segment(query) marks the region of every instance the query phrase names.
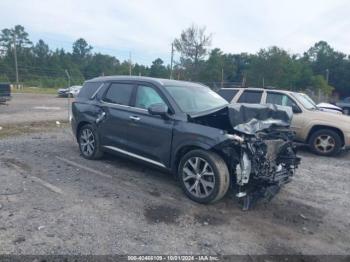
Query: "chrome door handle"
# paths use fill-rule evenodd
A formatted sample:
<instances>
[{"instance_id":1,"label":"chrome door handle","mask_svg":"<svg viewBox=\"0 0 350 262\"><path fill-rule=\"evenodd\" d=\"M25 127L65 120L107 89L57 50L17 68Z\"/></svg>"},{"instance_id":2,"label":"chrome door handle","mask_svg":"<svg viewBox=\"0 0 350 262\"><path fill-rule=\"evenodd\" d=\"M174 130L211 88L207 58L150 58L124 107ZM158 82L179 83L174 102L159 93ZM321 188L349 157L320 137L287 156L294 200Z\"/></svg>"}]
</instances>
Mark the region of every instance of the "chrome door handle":
<instances>
[{"instance_id":1,"label":"chrome door handle","mask_svg":"<svg viewBox=\"0 0 350 262\"><path fill-rule=\"evenodd\" d=\"M140 117L134 116L133 116L128 117L132 120L137 121L141 120L140 119Z\"/></svg>"},{"instance_id":2,"label":"chrome door handle","mask_svg":"<svg viewBox=\"0 0 350 262\"><path fill-rule=\"evenodd\" d=\"M99 117L95 120L97 125L99 123L105 118L106 114L103 110L102 113L97 116Z\"/></svg>"}]
</instances>

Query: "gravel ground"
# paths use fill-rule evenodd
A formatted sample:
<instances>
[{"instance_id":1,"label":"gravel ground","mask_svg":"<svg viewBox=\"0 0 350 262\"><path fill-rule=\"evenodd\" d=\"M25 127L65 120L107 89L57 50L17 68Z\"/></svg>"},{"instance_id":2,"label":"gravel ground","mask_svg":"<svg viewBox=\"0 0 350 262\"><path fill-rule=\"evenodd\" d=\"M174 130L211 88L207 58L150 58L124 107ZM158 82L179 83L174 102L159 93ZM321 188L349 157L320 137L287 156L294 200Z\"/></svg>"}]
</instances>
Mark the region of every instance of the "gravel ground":
<instances>
[{"instance_id":1,"label":"gravel ground","mask_svg":"<svg viewBox=\"0 0 350 262\"><path fill-rule=\"evenodd\" d=\"M58 128L51 132L29 134L0 140L0 254L160 254L349 254L350 250L350 177L348 173L350 166L350 154L345 154L337 158L326 158L314 156L305 151L301 152L302 164L293 182L287 185L281 193L268 204L259 203L255 208L247 212L241 211L237 203L229 196L214 205L199 205L187 199L171 175L137 162L109 155L102 161L88 161L81 157L69 128Z\"/></svg>"},{"instance_id":2,"label":"gravel ground","mask_svg":"<svg viewBox=\"0 0 350 262\"><path fill-rule=\"evenodd\" d=\"M8 125L19 123L23 123L43 121L52 120L59 120L59 121L68 119L68 98L59 98L55 95L33 94L20 94L14 93L11 101L6 104L8 105L0 105L0 125Z\"/></svg>"}]
</instances>

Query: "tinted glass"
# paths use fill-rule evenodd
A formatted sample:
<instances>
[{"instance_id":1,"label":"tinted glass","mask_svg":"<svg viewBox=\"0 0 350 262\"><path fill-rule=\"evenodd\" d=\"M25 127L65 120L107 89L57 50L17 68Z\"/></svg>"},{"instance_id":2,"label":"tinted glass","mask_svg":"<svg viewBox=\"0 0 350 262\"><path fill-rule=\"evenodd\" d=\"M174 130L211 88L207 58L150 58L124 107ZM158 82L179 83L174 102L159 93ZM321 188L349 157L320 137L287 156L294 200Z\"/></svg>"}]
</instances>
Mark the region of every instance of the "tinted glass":
<instances>
[{"instance_id":1,"label":"tinted glass","mask_svg":"<svg viewBox=\"0 0 350 262\"><path fill-rule=\"evenodd\" d=\"M148 109L148 107L154 104L161 103L165 104L165 103L156 90L151 87L145 86L139 86L137 90L136 96L135 107L146 109Z\"/></svg>"},{"instance_id":2,"label":"tinted glass","mask_svg":"<svg viewBox=\"0 0 350 262\"><path fill-rule=\"evenodd\" d=\"M186 113L197 113L217 108L222 107L228 104L226 100L206 86L198 85L189 85L187 86L165 86L166 90L168 91L182 111Z\"/></svg>"},{"instance_id":3,"label":"tinted glass","mask_svg":"<svg viewBox=\"0 0 350 262\"><path fill-rule=\"evenodd\" d=\"M226 100L226 101L231 102L234 96L237 94L238 90L226 89L220 89L218 92L218 94Z\"/></svg>"},{"instance_id":4,"label":"tinted glass","mask_svg":"<svg viewBox=\"0 0 350 262\"><path fill-rule=\"evenodd\" d=\"M293 107L291 106L295 103L286 95L281 93L274 93L268 92L267 94L266 103L274 104L279 105Z\"/></svg>"},{"instance_id":5,"label":"tinted glass","mask_svg":"<svg viewBox=\"0 0 350 262\"><path fill-rule=\"evenodd\" d=\"M90 99L92 96L97 90L100 87L102 83L100 82L88 82L84 84L78 95L78 98Z\"/></svg>"},{"instance_id":6,"label":"tinted glass","mask_svg":"<svg viewBox=\"0 0 350 262\"><path fill-rule=\"evenodd\" d=\"M238 103L252 103L259 104L261 101L262 93L264 92L260 91L251 91L245 90L238 100Z\"/></svg>"},{"instance_id":7,"label":"tinted glass","mask_svg":"<svg viewBox=\"0 0 350 262\"><path fill-rule=\"evenodd\" d=\"M129 105L130 100L133 88L133 85L127 84L112 83L105 96L104 101L106 102L118 104L123 105Z\"/></svg>"}]
</instances>

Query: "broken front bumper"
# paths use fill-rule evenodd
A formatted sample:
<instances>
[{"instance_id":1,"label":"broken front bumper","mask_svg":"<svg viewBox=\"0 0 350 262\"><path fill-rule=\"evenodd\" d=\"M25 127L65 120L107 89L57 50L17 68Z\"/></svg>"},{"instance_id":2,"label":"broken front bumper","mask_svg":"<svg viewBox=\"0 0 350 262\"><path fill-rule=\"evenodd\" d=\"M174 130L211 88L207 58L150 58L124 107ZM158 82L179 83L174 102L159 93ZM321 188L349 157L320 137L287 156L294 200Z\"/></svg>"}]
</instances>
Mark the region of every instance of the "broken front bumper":
<instances>
[{"instance_id":1,"label":"broken front bumper","mask_svg":"<svg viewBox=\"0 0 350 262\"><path fill-rule=\"evenodd\" d=\"M279 191L283 185L289 183L297 168L300 163L300 158L296 156L296 151L291 142L278 139L265 141L258 141L250 143L247 143L245 148L241 153L241 158L235 169L236 181L238 188L236 196L243 199L243 209L246 210L250 208L253 203L260 199L271 200Z\"/></svg>"}]
</instances>

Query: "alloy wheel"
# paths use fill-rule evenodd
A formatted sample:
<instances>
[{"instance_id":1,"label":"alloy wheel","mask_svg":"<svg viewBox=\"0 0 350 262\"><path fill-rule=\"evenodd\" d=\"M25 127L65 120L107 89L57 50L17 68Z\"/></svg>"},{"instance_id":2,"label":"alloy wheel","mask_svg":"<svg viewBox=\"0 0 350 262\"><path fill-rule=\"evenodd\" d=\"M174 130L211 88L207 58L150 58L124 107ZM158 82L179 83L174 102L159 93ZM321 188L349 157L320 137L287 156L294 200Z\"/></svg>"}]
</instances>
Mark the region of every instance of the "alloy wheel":
<instances>
[{"instance_id":1,"label":"alloy wheel","mask_svg":"<svg viewBox=\"0 0 350 262\"><path fill-rule=\"evenodd\" d=\"M215 178L214 173L212 168L208 162L202 158L198 157L192 157L187 160L183 166L182 173L182 178L185 186L189 193L196 197L203 198L207 197L211 194L214 189L215 185Z\"/></svg>"},{"instance_id":2,"label":"alloy wheel","mask_svg":"<svg viewBox=\"0 0 350 262\"><path fill-rule=\"evenodd\" d=\"M334 150L334 149L336 145L335 141L333 137L329 135L321 135L315 138L314 145L317 150L322 153L328 153Z\"/></svg>"},{"instance_id":3,"label":"alloy wheel","mask_svg":"<svg viewBox=\"0 0 350 262\"><path fill-rule=\"evenodd\" d=\"M95 138L93 132L89 129L83 129L80 136L80 146L82 153L86 156L90 156L94 153L95 149Z\"/></svg>"}]
</instances>

